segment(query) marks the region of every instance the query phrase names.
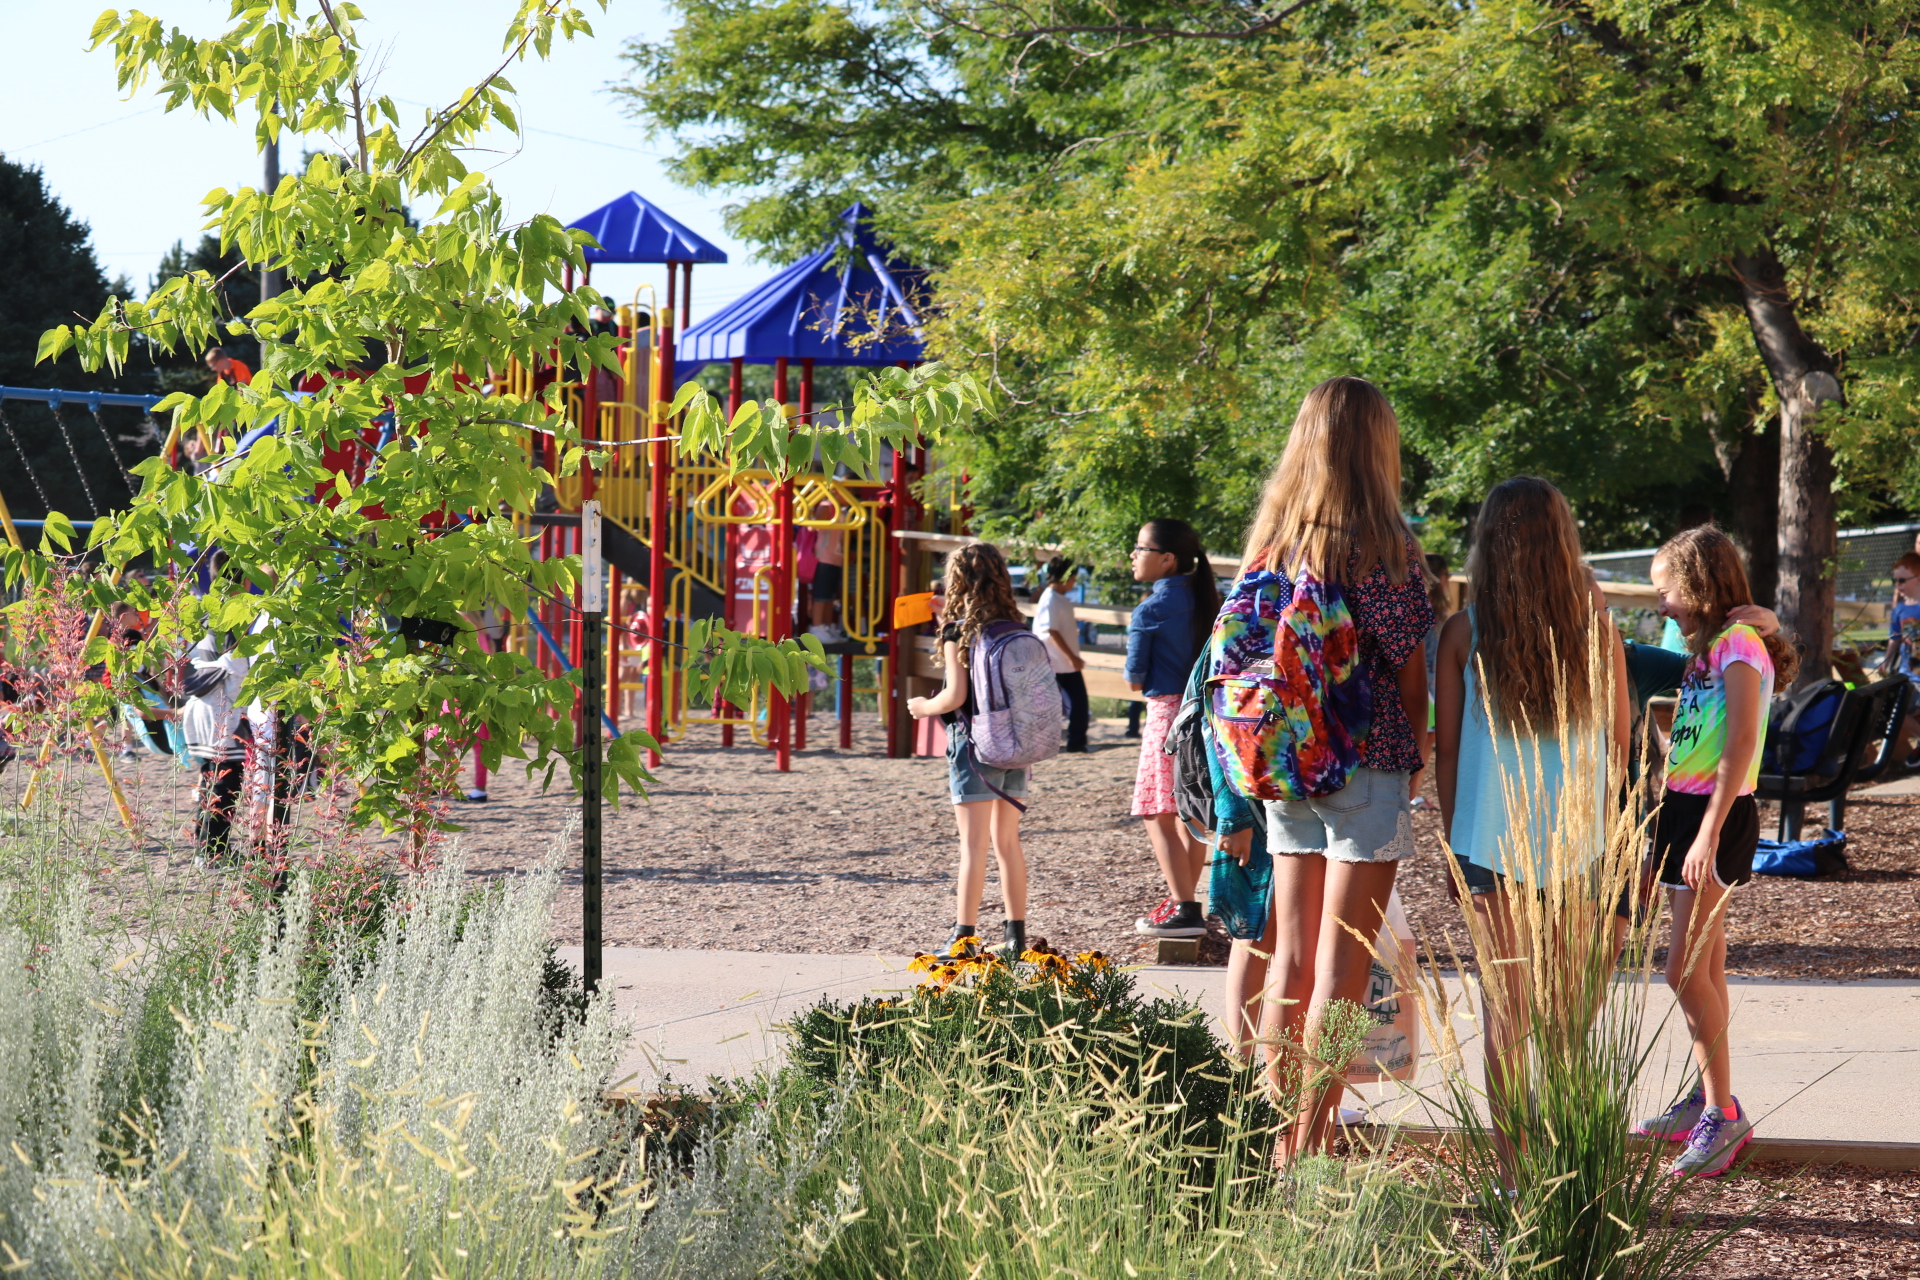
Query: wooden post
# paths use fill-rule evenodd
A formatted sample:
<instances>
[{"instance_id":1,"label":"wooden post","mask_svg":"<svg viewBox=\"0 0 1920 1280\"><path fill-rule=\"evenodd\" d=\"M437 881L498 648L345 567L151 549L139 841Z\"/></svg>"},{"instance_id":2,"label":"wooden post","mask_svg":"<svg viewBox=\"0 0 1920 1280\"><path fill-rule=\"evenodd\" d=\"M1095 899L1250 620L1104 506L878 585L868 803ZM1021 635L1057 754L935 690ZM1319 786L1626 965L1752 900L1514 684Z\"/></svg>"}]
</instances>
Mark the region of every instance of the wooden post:
<instances>
[{"instance_id":1,"label":"wooden post","mask_svg":"<svg viewBox=\"0 0 1920 1280\"><path fill-rule=\"evenodd\" d=\"M841 749L852 749L853 716L855 691L854 686L854 657L850 654L842 654L840 659L839 744Z\"/></svg>"},{"instance_id":2,"label":"wooden post","mask_svg":"<svg viewBox=\"0 0 1920 1280\"><path fill-rule=\"evenodd\" d=\"M581 686L583 704L579 735L582 758L583 801L582 816L582 933L584 986L590 992L598 989L603 971L602 900L602 696L606 680L602 641L606 604L601 549L600 503L590 500L582 505L582 603Z\"/></svg>"}]
</instances>

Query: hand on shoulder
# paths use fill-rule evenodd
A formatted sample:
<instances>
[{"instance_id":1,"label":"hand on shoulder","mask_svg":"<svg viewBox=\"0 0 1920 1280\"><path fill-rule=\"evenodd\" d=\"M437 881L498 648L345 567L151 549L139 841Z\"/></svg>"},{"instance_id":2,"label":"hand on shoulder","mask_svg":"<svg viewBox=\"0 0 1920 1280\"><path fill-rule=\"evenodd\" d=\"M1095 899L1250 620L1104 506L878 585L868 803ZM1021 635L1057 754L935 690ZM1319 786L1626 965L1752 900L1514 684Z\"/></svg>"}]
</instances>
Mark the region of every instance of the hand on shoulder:
<instances>
[{"instance_id":1,"label":"hand on shoulder","mask_svg":"<svg viewBox=\"0 0 1920 1280\"><path fill-rule=\"evenodd\" d=\"M1780 629L1778 615L1772 610L1758 605L1750 604L1735 607L1727 613L1728 625L1744 625L1752 627L1763 638L1777 634Z\"/></svg>"}]
</instances>

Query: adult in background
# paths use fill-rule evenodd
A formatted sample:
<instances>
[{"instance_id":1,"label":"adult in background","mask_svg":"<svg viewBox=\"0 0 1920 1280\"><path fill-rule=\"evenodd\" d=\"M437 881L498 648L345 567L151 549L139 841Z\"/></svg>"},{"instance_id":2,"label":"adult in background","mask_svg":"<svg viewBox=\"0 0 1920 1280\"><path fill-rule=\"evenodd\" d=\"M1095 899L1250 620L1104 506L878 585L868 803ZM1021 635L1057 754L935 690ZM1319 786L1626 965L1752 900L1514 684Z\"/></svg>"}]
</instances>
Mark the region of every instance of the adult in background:
<instances>
[{"instance_id":1,"label":"adult in background","mask_svg":"<svg viewBox=\"0 0 1920 1280\"><path fill-rule=\"evenodd\" d=\"M1131 613L1124 675L1131 689L1145 695L1147 705L1131 812L1142 819L1169 893L1153 911L1135 921L1137 933L1159 937L1197 937L1205 934L1205 918L1197 898L1197 885L1205 863L1207 846L1190 835L1178 815L1174 795L1172 760L1164 748L1195 660L1211 630L1221 602L1215 576L1195 530L1183 520L1159 518L1142 525L1130 554L1133 577L1151 588L1147 597Z\"/></svg>"},{"instance_id":2,"label":"adult in background","mask_svg":"<svg viewBox=\"0 0 1920 1280\"><path fill-rule=\"evenodd\" d=\"M1280 574L1281 598L1290 598L1302 573L1340 585L1358 635L1359 654L1372 691L1372 720L1355 768L1339 791L1309 799L1264 801L1268 850L1272 856L1272 901L1267 929L1257 948L1237 941L1227 984L1230 1005L1260 993L1262 1038L1275 1079L1285 1044L1311 1044L1328 1003L1364 1001L1372 964L1367 942L1377 936L1400 860L1413 852L1408 775L1422 768L1420 726L1428 713L1424 639L1434 623L1415 540L1400 510L1401 456L1398 420L1383 393L1362 378L1337 376L1309 391L1266 487L1246 545L1243 571ZM1340 1088L1324 1087L1303 1105L1279 1161L1325 1148ZM1222 851L1245 863L1252 853L1250 827L1222 836Z\"/></svg>"},{"instance_id":3,"label":"adult in background","mask_svg":"<svg viewBox=\"0 0 1920 1280\"><path fill-rule=\"evenodd\" d=\"M1076 569L1065 556L1054 556L1044 568L1044 586L1039 595L1032 628L1045 642L1056 680L1067 704L1067 736L1065 750L1071 753L1087 753L1090 710L1084 675L1085 662L1080 653L1077 622L1071 593L1076 583Z\"/></svg>"}]
</instances>

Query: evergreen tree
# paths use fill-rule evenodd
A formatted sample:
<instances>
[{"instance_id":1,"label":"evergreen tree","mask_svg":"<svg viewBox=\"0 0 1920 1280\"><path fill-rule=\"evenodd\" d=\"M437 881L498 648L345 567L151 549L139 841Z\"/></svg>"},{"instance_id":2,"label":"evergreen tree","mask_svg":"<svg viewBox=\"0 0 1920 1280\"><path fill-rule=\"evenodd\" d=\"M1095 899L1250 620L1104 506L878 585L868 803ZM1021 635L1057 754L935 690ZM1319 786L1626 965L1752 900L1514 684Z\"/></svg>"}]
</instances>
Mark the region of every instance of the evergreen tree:
<instances>
[{"instance_id":1,"label":"evergreen tree","mask_svg":"<svg viewBox=\"0 0 1920 1280\"><path fill-rule=\"evenodd\" d=\"M35 359L41 334L50 327L98 312L111 293L128 296L124 280L110 288L94 254L88 228L51 193L41 169L0 156L0 258L8 267L0 276L0 384L18 387L56 387L68 390L151 391L151 381L136 368L117 377L84 371L74 354L39 364ZM127 504L131 491L119 468L154 451L146 416L137 410L104 408L97 417L82 406L65 406L58 419L44 402L8 399L0 404L9 431L0 430L0 492L14 516L41 517L49 506L76 516Z\"/></svg>"}]
</instances>

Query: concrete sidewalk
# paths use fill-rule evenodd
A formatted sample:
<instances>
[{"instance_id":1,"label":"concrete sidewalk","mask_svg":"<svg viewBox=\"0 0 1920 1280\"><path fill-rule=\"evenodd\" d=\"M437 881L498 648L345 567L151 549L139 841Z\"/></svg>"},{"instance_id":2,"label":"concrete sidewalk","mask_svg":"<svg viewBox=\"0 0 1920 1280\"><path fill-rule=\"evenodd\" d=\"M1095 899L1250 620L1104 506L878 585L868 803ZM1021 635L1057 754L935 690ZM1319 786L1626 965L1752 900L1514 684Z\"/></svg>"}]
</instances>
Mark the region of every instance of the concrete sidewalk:
<instances>
[{"instance_id":1,"label":"concrete sidewalk","mask_svg":"<svg viewBox=\"0 0 1920 1280\"><path fill-rule=\"evenodd\" d=\"M1920 1142L1920 1095L1910 1084L1920 1065L1920 981L1875 980L1848 984L1731 978L1734 1012L1731 1040L1735 1086L1742 1103L1762 1118L1769 1137L1844 1142ZM607 981L615 986L617 1014L636 1030L622 1074L630 1087L648 1087L665 1078L697 1086L710 1075L737 1076L780 1063L783 1039L777 1024L825 998L842 1003L915 985L904 957L607 948L604 959ZM1655 987L1651 1022L1662 1023L1646 1075L1650 1089L1668 1089L1689 1068L1685 1026L1664 987ZM1142 993L1184 995L1218 1019L1223 1008L1223 969L1168 966L1135 970ZM1377 1118L1435 1123L1404 1087L1392 1082L1362 1090ZM1455 1021L1476 1081L1478 1036L1470 1020ZM1437 1079L1430 1063L1417 1084L1426 1089ZM579 948L560 948L561 956L578 967Z\"/></svg>"}]
</instances>

